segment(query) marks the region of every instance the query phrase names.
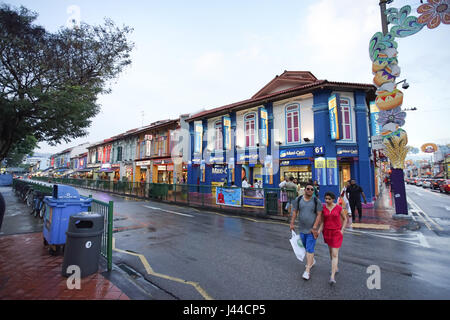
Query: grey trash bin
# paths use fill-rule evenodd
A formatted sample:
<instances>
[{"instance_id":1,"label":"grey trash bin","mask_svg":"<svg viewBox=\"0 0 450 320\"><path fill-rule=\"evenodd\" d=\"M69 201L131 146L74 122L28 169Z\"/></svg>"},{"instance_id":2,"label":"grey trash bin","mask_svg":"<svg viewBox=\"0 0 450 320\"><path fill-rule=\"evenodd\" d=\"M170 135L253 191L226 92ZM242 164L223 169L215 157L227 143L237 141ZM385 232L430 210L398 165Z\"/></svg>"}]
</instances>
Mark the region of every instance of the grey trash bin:
<instances>
[{"instance_id":1,"label":"grey trash bin","mask_svg":"<svg viewBox=\"0 0 450 320\"><path fill-rule=\"evenodd\" d=\"M98 271L98 263L101 249L102 235L104 228L104 219L103 215L97 213L83 212L70 217L68 229L66 233L66 240L62 270L62 276L69 277L73 272L68 273L67 270L69 266L74 265L79 267L81 272L81 279Z\"/></svg>"}]
</instances>

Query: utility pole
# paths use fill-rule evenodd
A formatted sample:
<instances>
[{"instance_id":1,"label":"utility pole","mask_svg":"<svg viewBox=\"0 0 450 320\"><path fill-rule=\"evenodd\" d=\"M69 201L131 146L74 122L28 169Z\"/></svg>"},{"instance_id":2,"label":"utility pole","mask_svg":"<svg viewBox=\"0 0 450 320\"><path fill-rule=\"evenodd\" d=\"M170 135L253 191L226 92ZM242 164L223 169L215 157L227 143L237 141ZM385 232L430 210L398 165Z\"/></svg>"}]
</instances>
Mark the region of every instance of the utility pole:
<instances>
[{"instance_id":1,"label":"utility pole","mask_svg":"<svg viewBox=\"0 0 450 320\"><path fill-rule=\"evenodd\" d=\"M394 1L392 0L380 0L380 3L379 1L381 15L382 29L383 35L386 35L388 32L388 27L387 18L385 14L386 9L386 5Z\"/></svg>"}]
</instances>

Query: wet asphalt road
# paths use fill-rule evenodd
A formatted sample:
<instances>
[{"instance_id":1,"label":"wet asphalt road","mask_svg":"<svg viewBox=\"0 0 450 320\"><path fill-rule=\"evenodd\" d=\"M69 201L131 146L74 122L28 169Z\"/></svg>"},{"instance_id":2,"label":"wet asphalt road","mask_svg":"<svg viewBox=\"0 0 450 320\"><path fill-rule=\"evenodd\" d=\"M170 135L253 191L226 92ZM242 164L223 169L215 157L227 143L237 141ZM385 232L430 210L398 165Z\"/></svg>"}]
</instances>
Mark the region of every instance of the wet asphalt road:
<instances>
[{"instance_id":1,"label":"wet asphalt road","mask_svg":"<svg viewBox=\"0 0 450 320\"><path fill-rule=\"evenodd\" d=\"M393 232L389 231L346 230L339 260L340 273L336 277L337 283L333 288L328 285L330 261L327 247L320 236L316 248L316 262L309 281L301 279L305 264L297 260L289 243L290 233L288 224L277 221L233 216L151 201L142 201L79 189L80 193L105 201L113 200L115 209L114 234L115 242L114 263L137 272L136 281L156 299L228 299L253 300L266 299L270 300L309 299L450 299L450 279L447 274L450 263L450 237L445 233L438 234L427 229L425 224L418 219L422 229L416 231ZM371 274L367 273L367 268L372 265L378 265L381 271L381 289L368 289L367 282Z\"/></svg>"}]
</instances>

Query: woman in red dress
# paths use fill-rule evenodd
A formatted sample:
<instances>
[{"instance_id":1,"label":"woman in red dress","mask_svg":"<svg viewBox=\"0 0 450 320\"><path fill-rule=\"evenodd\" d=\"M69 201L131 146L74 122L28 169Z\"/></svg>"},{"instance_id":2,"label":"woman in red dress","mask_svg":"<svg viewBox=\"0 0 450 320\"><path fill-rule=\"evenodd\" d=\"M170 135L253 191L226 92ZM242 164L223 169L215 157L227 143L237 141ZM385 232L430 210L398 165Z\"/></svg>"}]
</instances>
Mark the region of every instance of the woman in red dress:
<instances>
[{"instance_id":1,"label":"woman in red dress","mask_svg":"<svg viewBox=\"0 0 450 320\"><path fill-rule=\"evenodd\" d=\"M331 259L331 276L329 281L330 285L336 284L335 275L338 271L338 257L339 249L342 245L344 229L347 223L348 218L341 206L338 205L334 202L336 198L335 194L331 192L327 192L325 195L325 204L323 204L323 209L322 222L319 228L319 234L323 229L323 237L326 244L328 245Z\"/></svg>"}]
</instances>

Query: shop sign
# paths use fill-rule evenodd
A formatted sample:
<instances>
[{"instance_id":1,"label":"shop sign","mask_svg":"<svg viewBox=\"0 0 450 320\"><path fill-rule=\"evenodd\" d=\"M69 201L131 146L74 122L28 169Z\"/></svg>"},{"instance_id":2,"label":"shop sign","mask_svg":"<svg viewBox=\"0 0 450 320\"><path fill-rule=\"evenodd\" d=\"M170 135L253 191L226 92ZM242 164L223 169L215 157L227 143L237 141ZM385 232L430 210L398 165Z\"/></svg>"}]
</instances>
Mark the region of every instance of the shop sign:
<instances>
[{"instance_id":1,"label":"shop sign","mask_svg":"<svg viewBox=\"0 0 450 320\"><path fill-rule=\"evenodd\" d=\"M111 169L111 164L107 163L106 164L102 164L101 167L101 169Z\"/></svg>"},{"instance_id":2,"label":"shop sign","mask_svg":"<svg viewBox=\"0 0 450 320\"><path fill-rule=\"evenodd\" d=\"M228 177L228 168L225 166L218 165L214 165L212 168L212 181L217 182L224 182Z\"/></svg>"},{"instance_id":3,"label":"shop sign","mask_svg":"<svg viewBox=\"0 0 450 320\"><path fill-rule=\"evenodd\" d=\"M320 158L316 158L314 162L315 169L316 179L319 185L326 185L326 159L322 157L318 157Z\"/></svg>"},{"instance_id":4,"label":"shop sign","mask_svg":"<svg viewBox=\"0 0 450 320\"><path fill-rule=\"evenodd\" d=\"M257 161L259 157L257 153L255 154L239 154L238 161L238 163L252 162L253 163L257 162Z\"/></svg>"},{"instance_id":5,"label":"shop sign","mask_svg":"<svg viewBox=\"0 0 450 320\"><path fill-rule=\"evenodd\" d=\"M341 120L340 99L339 94L333 94L328 100L329 117L330 121L330 127L331 139L334 140L340 140L341 138L341 131L342 133L341 125L342 121Z\"/></svg>"},{"instance_id":6,"label":"shop sign","mask_svg":"<svg viewBox=\"0 0 450 320\"><path fill-rule=\"evenodd\" d=\"M157 166L158 171L166 171L166 166L158 165L160 166Z\"/></svg>"},{"instance_id":7,"label":"shop sign","mask_svg":"<svg viewBox=\"0 0 450 320\"><path fill-rule=\"evenodd\" d=\"M311 165L311 161L307 159L298 159L296 160L286 160L280 161L280 166L288 166L305 165Z\"/></svg>"},{"instance_id":8,"label":"shop sign","mask_svg":"<svg viewBox=\"0 0 450 320\"><path fill-rule=\"evenodd\" d=\"M338 175L337 158L326 158L327 170L327 184L330 185L338 185Z\"/></svg>"},{"instance_id":9,"label":"shop sign","mask_svg":"<svg viewBox=\"0 0 450 320\"><path fill-rule=\"evenodd\" d=\"M241 207L241 201L242 193L241 188L230 188L216 187L216 204L221 205L232 206L237 207Z\"/></svg>"},{"instance_id":10,"label":"shop sign","mask_svg":"<svg viewBox=\"0 0 450 320\"><path fill-rule=\"evenodd\" d=\"M194 124L194 153L201 153L202 151L203 130L203 126L202 121L195 121Z\"/></svg>"},{"instance_id":11,"label":"shop sign","mask_svg":"<svg viewBox=\"0 0 450 320\"><path fill-rule=\"evenodd\" d=\"M151 165L151 161L149 160L145 160L147 161L140 161L136 162L136 166L146 166Z\"/></svg>"},{"instance_id":12,"label":"shop sign","mask_svg":"<svg viewBox=\"0 0 450 320\"><path fill-rule=\"evenodd\" d=\"M199 156L194 156L194 158L192 158L192 164L200 164L201 162L201 157Z\"/></svg>"},{"instance_id":13,"label":"shop sign","mask_svg":"<svg viewBox=\"0 0 450 320\"><path fill-rule=\"evenodd\" d=\"M280 150L280 159L285 159L302 158L306 158L313 157L313 148L311 147L303 147L305 148L298 147L300 148L295 148Z\"/></svg>"},{"instance_id":14,"label":"shop sign","mask_svg":"<svg viewBox=\"0 0 450 320\"><path fill-rule=\"evenodd\" d=\"M385 148L384 144L383 143L383 136L379 135L375 136L372 136L371 139L372 149L375 150L381 150Z\"/></svg>"},{"instance_id":15,"label":"shop sign","mask_svg":"<svg viewBox=\"0 0 450 320\"><path fill-rule=\"evenodd\" d=\"M211 156L210 154L208 163L216 163L214 162L223 163L224 161L224 159L223 155L213 156Z\"/></svg>"},{"instance_id":16,"label":"shop sign","mask_svg":"<svg viewBox=\"0 0 450 320\"><path fill-rule=\"evenodd\" d=\"M260 124L259 122L260 134L260 145L263 146L268 146L268 114L266 109L262 107L261 107L257 110L259 110L259 118Z\"/></svg>"},{"instance_id":17,"label":"shop sign","mask_svg":"<svg viewBox=\"0 0 450 320\"><path fill-rule=\"evenodd\" d=\"M344 157L351 157L358 156L358 148L356 147L338 147L337 150L337 156Z\"/></svg>"},{"instance_id":18,"label":"shop sign","mask_svg":"<svg viewBox=\"0 0 450 320\"><path fill-rule=\"evenodd\" d=\"M223 146L224 150L231 150L231 118L228 116L223 116L222 119L222 127L223 133L222 131L223 139Z\"/></svg>"}]
</instances>

